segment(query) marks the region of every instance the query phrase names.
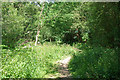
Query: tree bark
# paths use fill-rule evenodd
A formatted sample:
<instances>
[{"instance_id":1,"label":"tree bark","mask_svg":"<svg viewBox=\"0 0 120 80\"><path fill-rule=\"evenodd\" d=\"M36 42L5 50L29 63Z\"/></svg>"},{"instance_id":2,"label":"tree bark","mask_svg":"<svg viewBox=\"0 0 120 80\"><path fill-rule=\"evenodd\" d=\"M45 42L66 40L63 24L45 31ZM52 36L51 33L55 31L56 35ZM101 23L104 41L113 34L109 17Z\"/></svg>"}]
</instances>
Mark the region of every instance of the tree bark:
<instances>
[{"instance_id":1,"label":"tree bark","mask_svg":"<svg viewBox=\"0 0 120 80\"><path fill-rule=\"evenodd\" d=\"M37 45L38 41L38 37L40 32L40 28L38 24L38 28L36 36L35 47ZM44 2L43 5L42 9L40 13L40 17L39 17L41 20L41 16L44 9ZM41 28L42 26L42 19L41 21Z\"/></svg>"},{"instance_id":2,"label":"tree bark","mask_svg":"<svg viewBox=\"0 0 120 80\"><path fill-rule=\"evenodd\" d=\"M39 33L41 31L39 30L38 29L36 37L35 46L37 45Z\"/></svg>"}]
</instances>

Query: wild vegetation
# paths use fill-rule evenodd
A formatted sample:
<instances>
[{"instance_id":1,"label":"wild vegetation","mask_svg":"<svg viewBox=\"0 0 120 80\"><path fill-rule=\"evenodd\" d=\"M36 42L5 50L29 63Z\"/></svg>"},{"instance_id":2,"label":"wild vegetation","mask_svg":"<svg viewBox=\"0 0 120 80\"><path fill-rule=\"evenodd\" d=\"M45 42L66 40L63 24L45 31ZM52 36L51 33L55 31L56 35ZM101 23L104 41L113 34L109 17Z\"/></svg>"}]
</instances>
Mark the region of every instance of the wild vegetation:
<instances>
[{"instance_id":1,"label":"wild vegetation","mask_svg":"<svg viewBox=\"0 0 120 80\"><path fill-rule=\"evenodd\" d=\"M118 58L119 58L118 54L117 54L115 49L104 48L100 46L91 46L84 44L77 44L77 46L76 44L77 48L81 49L82 51L75 54L71 60L69 64L69 68L75 79L76 77L79 78L97 78L95 79L102 78L106 78L104 79L108 78L106 79L111 78L119 78L118 72L119 70L119 63ZM81 47L79 46L82 45Z\"/></svg>"},{"instance_id":2,"label":"wild vegetation","mask_svg":"<svg viewBox=\"0 0 120 80\"><path fill-rule=\"evenodd\" d=\"M52 75L55 75L56 79L60 75L58 71L59 65L55 62L68 56L72 57L68 65L68 68L73 78L119 78L120 68L119 60L120 54L119 55L120 41L120 35L119 22L120 14L119 3L115 2L107 3L109 2L103 2L99 3L95 2L68 2L62 3L64 2L47 3L45 2L41 4L40 2L2 2L2 44L0 47L2 48L1 52L2 54L1 58L2 62L2 67L0 71L2 72L2 78L48 78Z\"/></svg>"},{"instance_id":3,"label":"wild vegetation","mask_svg":"<svg viewBox=\"0 0 120 80\"><path fill-rule=\"evenodd\" d=\"M39 46L34 46L30 47L26 45L26 47L25 48L21 47L15 48L17 49L11 50L3 49L2 52L2 70L3 68L2 77L5 78L22 78L20 77L25 78L42 78L42 77L46 78L51 77L48 75L55 74L59 73L57 71L57 69L58 65L56 65L56 61L64 58L69 55L71 55L75 51L71 46L67 45L57 45L49 43L44 43L42 46L38 45ZM58 75L60 74L56 75L56 76L60 76Z\"/></svg>"}]
</instances>

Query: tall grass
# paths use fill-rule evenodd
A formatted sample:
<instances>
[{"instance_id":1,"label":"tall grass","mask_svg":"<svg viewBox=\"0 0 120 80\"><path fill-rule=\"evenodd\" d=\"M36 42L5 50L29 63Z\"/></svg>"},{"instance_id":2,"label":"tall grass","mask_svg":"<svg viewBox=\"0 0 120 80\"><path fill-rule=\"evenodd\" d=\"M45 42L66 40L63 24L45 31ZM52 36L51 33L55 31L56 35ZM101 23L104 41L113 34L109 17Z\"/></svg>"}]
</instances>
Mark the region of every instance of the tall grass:
<instances>
[{"instance_id":1,"label":"tall grass","mask_svg":"<svg viewBox=\"0 0 120 80\"><path fill-rule=\"evenodd\" d=\"M72 55L70 54L74 52L74 50L71 46L67 45L58 45L50 43L46 43L42 45L27 47L29 46L23 47L25 48L21 47L17 47L16 49L12 50L6 49L2 49L2 78L48 78L49 76L49 74L53 74L57 73L57 65L55 65L55 63L56 61L61 59L68 55Z\"/></svg>"}]
</instances>

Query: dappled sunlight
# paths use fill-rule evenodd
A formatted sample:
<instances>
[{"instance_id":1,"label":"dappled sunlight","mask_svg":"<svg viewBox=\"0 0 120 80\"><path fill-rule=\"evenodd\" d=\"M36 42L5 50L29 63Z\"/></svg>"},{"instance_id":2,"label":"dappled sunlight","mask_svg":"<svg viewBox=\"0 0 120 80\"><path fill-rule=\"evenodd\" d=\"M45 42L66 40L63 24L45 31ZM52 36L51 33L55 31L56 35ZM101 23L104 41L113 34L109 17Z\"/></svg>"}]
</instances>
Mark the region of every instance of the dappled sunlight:
<instances>
[{"instance_id":1,"label":"dappled sunlight","mask_svg":"<svg viewBox=\"0 0 120 80\"><path fill-rule=\"evenodd\" d=\"M68 64L71 58L71 56L67 56L67 57L63 59L56 62L58 65L59 63L58 73L59 71L60 75L59 77L67 77L67 78L71 76L71 75L68 68Z\"/></svg>"},{"instance_id":2,"label":"dappled sunlight","mask_svg":"<svg viewBox=\"0 0 120 80\"><path fill-rule=\"evenodd\" d=\"M70 62L71 56L68 56L68 57L62 60L57 61L57 63L68 64L69 60Z\"/></svg>"},{"instance_id":3,"label":"dappled sunlight","mask_svg":"<svg viewBox=\"0 0 120 80\"><path fill-rule=\"evenodd\" d=\"M44 0L47 2L43 2L43 0L33 1L27 0L27 2L19 2L20 0L17 2L2 2L1 7L2 20L1 21L2 27L0 30L2 39L0 40L1 44L0 43L1 53L1 68L0 72L2 72L2 78L44 78L67 78L81 78L93 78L97 79L102 78L118 78L120 73L119 61L120 51L120 39L119 34L120 36L119 25L118 27L120 17L118 13L120 13L119 7L119 3L115 2L110 2L112 3L106 2L102 3L92 2L55 2L55 4L53 0ZM6 0L9 1L11 0Z\"/></svg>"}]
</instances>

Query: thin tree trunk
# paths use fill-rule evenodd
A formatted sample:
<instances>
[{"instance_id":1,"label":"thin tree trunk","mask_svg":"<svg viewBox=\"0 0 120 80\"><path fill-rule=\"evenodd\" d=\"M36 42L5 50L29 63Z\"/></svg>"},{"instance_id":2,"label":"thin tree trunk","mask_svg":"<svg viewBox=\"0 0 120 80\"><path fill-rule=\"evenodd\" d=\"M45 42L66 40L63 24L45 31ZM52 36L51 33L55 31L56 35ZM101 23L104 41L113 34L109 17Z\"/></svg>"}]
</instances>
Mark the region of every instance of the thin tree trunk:
<instances>
[{"instance_id":1,"label":"thin tree trunk","mask_svg":"<svg viewBox=\"0 0 120 80\"><path fill-rule=\"evenodd\" d=\"M36 36L35 47L37 45L38 41L38 37L40 32L40 28L38 24L38 30ZM44 2L43 5L42 9L40 13L40 17L39 17L41 20L41 16L44 9ZM42 19L41 21L41 28L42 26Z\"/></svg>"},{"instance_id":2,"label":"thin tree trunk","mask_svg":"<svg viewBox=\"0 0 120 80\"><path fill-rule=\"evenodd\" d=\"M39 30L38 29L36 37L35 46L37 45L39 33L41 31Z\"/></svg>"}]
</instances>

